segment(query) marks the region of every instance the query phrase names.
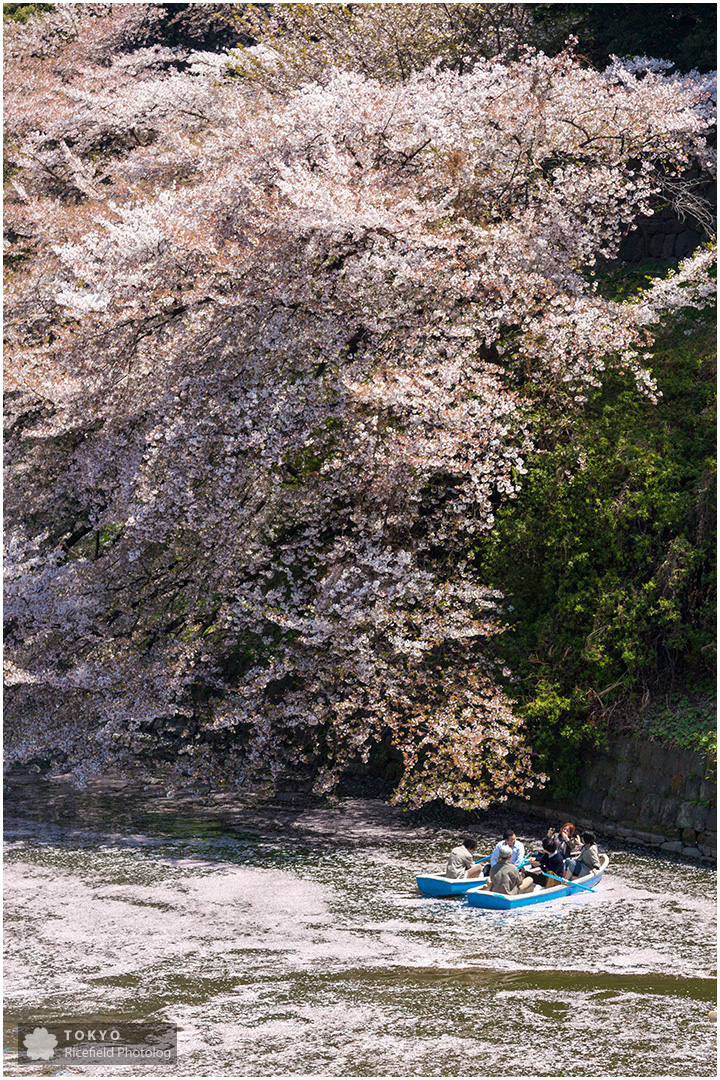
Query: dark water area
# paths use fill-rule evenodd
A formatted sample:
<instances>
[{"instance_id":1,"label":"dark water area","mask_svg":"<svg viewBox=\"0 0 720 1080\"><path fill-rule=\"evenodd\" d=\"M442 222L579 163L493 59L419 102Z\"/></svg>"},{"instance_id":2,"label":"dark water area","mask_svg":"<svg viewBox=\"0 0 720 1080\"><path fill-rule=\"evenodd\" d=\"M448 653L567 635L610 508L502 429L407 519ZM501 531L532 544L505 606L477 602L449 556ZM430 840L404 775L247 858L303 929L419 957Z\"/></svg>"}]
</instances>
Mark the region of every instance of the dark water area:
<instances>
[{"instance_id":1,"label":"dark water area","mask_svg":"<svg viewBox=\"0 0 720 1080\"><path fill-rule=\"evenodd\" d=\"M375 800L347 797L332 803L293 798L255 805L230 796L166 798L161 791L105 780L80 793L59 782L37 781L10 784L5 801L5 1071L7 1075L106 1075L103 1065L16 1062L16 1023L111 1019L168 1021L179 1025L177 1064L117 1066L114 1075L233 1076L709 1076L716 1075L716 1026L707 1016L716 1001L716 873L681 861L603 845L612 860L597 893L583 893L512 913L482 911L461 901L424 898L415 890L415 874L439 872L461 833L441 820L405 813ZM546 822L499 811L488 814L475 830L484 855L509 823L529 845L539 842Z\"/></svg>"}]
</instances>

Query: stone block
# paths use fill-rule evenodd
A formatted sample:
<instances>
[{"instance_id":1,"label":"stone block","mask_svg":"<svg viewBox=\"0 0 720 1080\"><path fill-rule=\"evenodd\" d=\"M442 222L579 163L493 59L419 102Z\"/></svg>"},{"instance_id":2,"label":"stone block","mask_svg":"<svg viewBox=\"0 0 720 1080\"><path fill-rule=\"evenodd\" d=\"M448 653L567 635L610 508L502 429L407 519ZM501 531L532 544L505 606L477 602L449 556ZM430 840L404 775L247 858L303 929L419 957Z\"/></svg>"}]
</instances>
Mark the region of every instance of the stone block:
<instances>
[{"instance_id":1,"label":"stone block","mask_svg":"<svg viewBox=\"0 0 720 1080\"><path fill-rule=\"evenodd\" d=\"M698 801L700 798L700 794L701 778L696 775L691 775L686 778L684 795L687 800L692 801Z\"/></svg>"},{"instance_id":2,"label":"stone block","mask_svg":"<svg viewBox=\"0 0 720 1080\"><path fill-rule=\"evenodd\" d=\"M666 231L663 241L661 256L662 260L668 260L672 259L674 255L676 238L674 234L668 234Z\"/></svg>"},{"instance_id":3,"label":"stone block","mask_svg":"<svg viewBox=\"0 0 720 1080\"><path fill-rule=\"evenodd\" d=\"M705 823L704 825L705 831L717 832L717 809L714 805L713 807L705 808Z\"/></svg>"},{"instance_id":4,"label":"stone block","mask_svg":"<svg viewBox=\"0 0 720 1080\"><path fill-rule=\"evenodd\" d=\"M624 839L627 845L638 846L642 846L642 841L634 833Z\"/></svg>"},{"instance_id":5,"label":"stone block","mask_svg":"<svg viewBox=\"0 0 720 1080\"><path fill-rule=\"evenodd\" d=\"M616 826L616 832L617 836L623 839L630 837L633 833L633 830L623 826Z\"/></svg>"},{"instance_id":6,"label":"stone block","mask_svg":"<svg viewBox=\"0 0 720 1080\"><path fill-rule=\"evenodd\" d=\"M584 808L593 814L601 814L605 795L603 791L593 791L586 794L583 801L584 805Z\"/></svg>"},{"instance_id":7,"label":"stone block","mask_svg":"<svg viewBox=\"0 0 720 1080\"><path fill-rule=\"evenodd\" d=\"M694 750L686 749L680 752L679 759L681 763L681 770L685 772L686 776L695 775L699 775L703 774L704 756Z\"/></svg>"},{"instance_id":8,"label":"stone block","mask_svg":"<svg viewBox=\"0 0 720 1080\"><path fill-rule=\"evenodd\" d=\"M649 767L659 774L664 774L666 771L666 754L665 749L660 743L651 743L651 749Z\"/></svg>"},{"instance_id":9,"label":"stone block","mask_svg":"<svg viewBox=\"0 0 720 1080\"><path fill-rule=\"evenodd\" d=\"M645 254L645 238L640 230L635 230L624 239L620 249L620 254L622 259L629 262L638 261L644 258Z\"/></svg>"},{"instance_id":10,"label":"stone block","mask_svg":"<svg viewBox=\"0 0 720 1080\"><path fill-rule=\"evenodd\" d=\"M652 774L652 780L649 784L653 792L663 798L671 797L673 793L671 786L671 778L667 773L655 770Z\"/></svg>"},{"instance_id":11,"label":"stone block","mask_svg":"<svg viewBox=\"0 0 720 1080\"><path fill-rule=\"evenodd\" d=\"M614 778L614 772L599 765L594 765L595 776L595 782L593 785L593 791L598 792L602 792L607 795L608 789Z\"/></svg>"},{"instance_id":12,"label":"stone block","mask_svg":"<svg viewBox=\"0 0 720 1080\"><path fill-rule=\"evenodd\" d=\"M629 779L629 785L636 787L645 788L649 777L648 771L638 764L633 767Z\"/></svg>"},{"instance_id":13,"label":"stone block","mask_svg":"<svg viewBox=\"0 0 720 1080\"><path fill-rule=\"evenodd\" d=\"M673 795L680 797L684 795L686 778L684 773L676 772L671 779L671 790Z\"/></svg>"},{"instance_id":14,"label":"stone block","mask_svg":"<svg viewBox=\"0 0 720 1080\"><path fill-rule=\"evenodd\" d=\"M658 824L665 826L675 825L678 812L680 808L680 800L676 798L663 798L662 804L658 818Z\"/></svg>"},{"instance_id":15,"label":"stone block","mask_svg":"<svg viewBox=\"0 0 720 1080\"><path fill-rule=\"evenodd\" d=\"M648 253L651 258L661 258L662 253L664 238L661 232L658 232L650 235ZM662 228L662 226L659 222L660 228ZM685 234L681 234L683 237Z\"/></svg>"},{"instance_id":16,"label":"stone block","mask_svg":"<svg viewBox=\"0 0 720 1080\"><path fill-rule=\"evenodd\" d=\"M651 763L651 756L653 744L649 741L640 742L638 759L640 764L645 767L650 767Z\"/></svg>"},{"instance_id":17,"label":"stone block","mask_svg":"<svg viewBox=\"0 0 720 1080\"><path fill-rule=\"evenodd\" d=\"M584 830L594 831L595 827L594 822L590 819L583 817L576 819L575 825Z\"/></svg>"},{"instance_id":18,"label":"stone block","mask_svg":"<svg viewBox=\"0 0 720 1080\"><path fill-rule=\"evenodd\" d=\"M706 779L702 779L700 786L700 790L699 797L701 801L716 803L717 799L717 785Z\"/></svg>"},{"instance_id":19,"label":"stone block","mask_svg":"<svg viewBox=\"0 0 720 1080\"><path fill-rule=\"evenodd\" d=\"M617 798L618 793L621 787L613 777L607 785L606 790L606 794L613 798Z\"/></svg>"},{"instance_id":20,"label":"stone block","mask_svg":"<svg viewBox=\"0 0 720 1080\"><path fill-rule=\"evenodd\" d=\"M682 852L684 845L681 841L669 841L661 845L661 850L671 853L675 853L679 854Z\"/></svg>"},{"instance_id":21,"label":"stone block","mask_svg":"<svg viewBox=\"0 0 720 1080\"><path fill-rule=\"evenodd\" d=\"M630 760L632 761L634 753L632 745L632 740L625 738L618 738L612 746L610 754L610 760L621 762Z\"/></svg>"},{"instance_id":22,"label":"stone block","mask_svg":"<svg viewBox=\"0 0 720 1080\"><path fill-rule=\"evenodd\" d=\"M683 258L690 254L700 242L700 234L694 230L686 230L678 235L676 242L675 252L676 258Z\"/></svg>"},{"instance_id":23,"label":"stone block","mask_svg":"<svg viewBox=\"0 0 720 1080\"><path fill-rule=\"evenodd\" d=\"M703 852L695 846L687 846L683 848L681 853L684 857L694 859L698 859L703 857Z\"/></svg>"},{"instance_id":24,"label":"stone block","mask_svg":"<svg viewBox=\"0 0 720 1080\"><path fill-rule=\"evenodd\" d=\"M615 770L614 777L614 783L619 787L623 787L628 784L633 767L632 762L625 760L619 762Z\"/></svg>"},{"instance_id":25,"label":"stone block","mask_svg":"<svg viewBox=\"0 0 720 1080\"><path fill-rule=\"evenodd\" d=\"M659 818L662 807L662 798L657 794L646 794L642 801L640 811L640 816L642 820L648 823L654 822Z\"/></svg>"},{"instance_id":26,"label":"stone block","mask_svg":"<svg viewBox=\"0 0 720 1080\"><path fill-rule=\"evenodd\" d=\"M688 845L695 845L697 841L697 835L694 829L685 827L682 831L682 838L684 842Z\"/></svg>"},{"instance_id":27,"label":"stone block","mask_svg":"<svg viewBox=\"0 0 720 1080\"><path fill-rule=\"evenodd\" d=\"M596 766L592 766L583 771L583 784L585 789L589 790L593 790L597 787L599 776Z\"/></svg>"},{"instance_id":28,"label":"stone block","mask_svg":"<svg viewBox=\"0 0 720 1080\"><path fill-rule=\"evenodd\" d=\"M706 830L707 821L707 808L694 803L683 802L680 806L675 822L676 826L681 829L690 828L697 832Z\"/></svg>"},{"instance_id":29,"label":"stone block","mask_svg":"<svg viewBox=\"0 0 720 1080\"><path fill-rule=\"evenodd\" d=\"M608 795L603 801L601 811L603 816L616 821L621 820L625 817L626 809L625 804Z\"/></svg>"},{"instance_id":30,"label":"stone block","mask_svg":"<svg viewBox=\"0 0 720 1080\"><path fill-rule=\"evenodd\" d=\"M644 844L659 846L661 844L665 842L666 838L664 836L643 831L636 830L634 835Z\"/></svg>"},{"instance_id":31,"label":"stone block","mask_svg":"<svg viewBox=\"0 0 720 1080\"><path fill-rule=\"evenodd\" d=\"M703 855L708 858L715 858L717 853L716 850L716 845L712 844L703 844L699 846Z\"/></svg>"}]
</instances>

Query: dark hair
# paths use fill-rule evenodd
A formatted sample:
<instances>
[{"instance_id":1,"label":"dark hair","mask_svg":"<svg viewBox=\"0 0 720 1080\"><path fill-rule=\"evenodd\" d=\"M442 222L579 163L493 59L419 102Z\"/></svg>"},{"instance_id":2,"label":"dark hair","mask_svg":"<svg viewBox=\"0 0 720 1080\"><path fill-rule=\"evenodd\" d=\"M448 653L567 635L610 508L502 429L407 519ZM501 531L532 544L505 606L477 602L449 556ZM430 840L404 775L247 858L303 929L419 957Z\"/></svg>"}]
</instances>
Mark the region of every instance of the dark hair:
<instances>
[{"instance_id":1,"label":"dark hair","mask_svg":"<svg viewBox=\"0 0 720 1080\"><path fill-rule=\"evenodd\" d=\"M511 836L515 836L516 834L515 830L511 828L504 830L503 836L503 840L508 840Z\"/></svg>"},{"instance_id":2,"label":"dark hair","mask_svg":"<svg viewBox=\"0 0 720 1080\"><path fill-rule=\"evenodd\" d=\"M474 850L477 846L477 842L471 838L465 838L462 842L466 849L470 851Z\"/></svg>"},{"instance_id":3,"label":"dark hair","mask_svg":"<svg viewBox=\"0 0 720 1080\"><path fill-rule=\"evenodd\" d=\"M581 838L584 843L590 845L596 843L596 837L594 833L589 831L586 831L581 834Z\"/></svg>"},{"instance_id":4,"label":"dark hair","mask_svg":"<svg viewBox=\"0 0 720 1080\"><path fill-rule=\"evenodd\" d=\"M546 836L542 842L544 849L550 853L557 851L558 846L558 842L554 836Z\"/></svg>"}]
</instances>

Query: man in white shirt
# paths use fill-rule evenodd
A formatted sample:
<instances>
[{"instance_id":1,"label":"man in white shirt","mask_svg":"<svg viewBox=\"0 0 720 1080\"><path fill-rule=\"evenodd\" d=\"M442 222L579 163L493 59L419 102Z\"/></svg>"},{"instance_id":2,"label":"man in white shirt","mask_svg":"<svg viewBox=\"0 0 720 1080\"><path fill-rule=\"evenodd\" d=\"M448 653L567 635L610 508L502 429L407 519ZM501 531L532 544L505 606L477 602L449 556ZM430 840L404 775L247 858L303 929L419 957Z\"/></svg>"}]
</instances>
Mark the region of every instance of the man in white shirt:
<instances>
[{"instance_id":1,"label":"man in white shirt","mask_svg":"<svg viewBox=\"0 0 720 1080\"><path fill-rule=\"evenodd\" d=\"M502 846L506 844L511 850L511 857L509 862L517 866L523 859L525 855L524 845L517 838L515 832L511 829L507 829L503 835L503 841L497 844L492 853L490 860L491 869L494 869L500 857L500 850Z\"/></svg>"}]
</instances>

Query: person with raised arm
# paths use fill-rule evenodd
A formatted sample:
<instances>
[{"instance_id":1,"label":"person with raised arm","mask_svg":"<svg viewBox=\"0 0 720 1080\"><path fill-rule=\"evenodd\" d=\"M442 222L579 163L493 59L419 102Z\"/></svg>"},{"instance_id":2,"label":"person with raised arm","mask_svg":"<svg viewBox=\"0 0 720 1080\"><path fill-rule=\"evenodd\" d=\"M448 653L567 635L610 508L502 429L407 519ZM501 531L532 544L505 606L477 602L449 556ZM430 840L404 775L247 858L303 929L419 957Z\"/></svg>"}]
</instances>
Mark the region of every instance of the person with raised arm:
<instances>
[{"instance_id":1,"label":"person with raised arm","mask_svg":"<svg viewBox=\"0 0 720 1080\"><path fill-rule=\"evenodd\" d=\"M587 875L600 867L600 859L595 834L589 831L584 831L581 836L583 846L579 856L568 859L565 863L564 878L579 877Z\"/></svg>"},{"instance_id":2,"label":"person with raised arm","mask_svg":"<svg viewBox=\"0 0 720 1080\"><path fill-rule=\"evenodd\" d=\"M555 836L558 846L558 851L564 860L577 856L581 850L581 845L577 835L575 827L572 822L566 822L559 830L556 835L553 829L549 827L547 837Z\"/></svg>"}]
</instances>

